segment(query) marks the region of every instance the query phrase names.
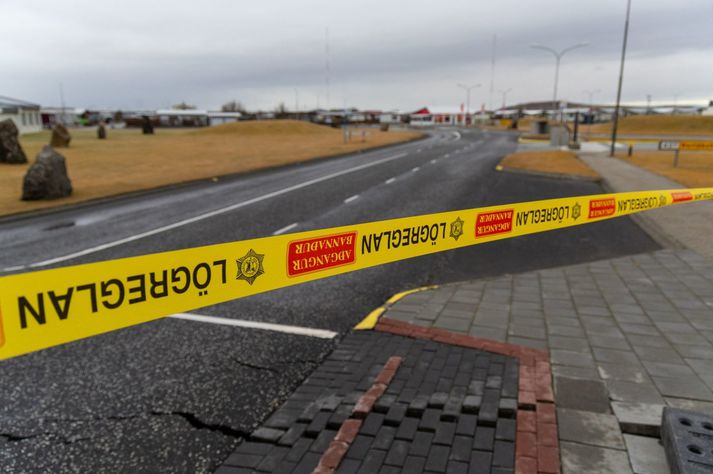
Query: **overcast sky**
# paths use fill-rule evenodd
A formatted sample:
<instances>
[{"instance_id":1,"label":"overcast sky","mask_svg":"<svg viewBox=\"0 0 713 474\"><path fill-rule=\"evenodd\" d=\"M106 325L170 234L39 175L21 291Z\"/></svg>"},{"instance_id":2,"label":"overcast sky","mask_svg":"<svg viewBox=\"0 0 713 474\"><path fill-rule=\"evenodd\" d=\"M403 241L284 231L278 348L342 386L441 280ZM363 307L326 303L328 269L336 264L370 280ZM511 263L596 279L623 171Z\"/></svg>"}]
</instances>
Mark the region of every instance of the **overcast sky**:
<instances>
[{"instance_id":1,"label":"overcast sky","mask_svg":"<svg viewBox=\"0 0 713 474\"><path fill-rule=\"evenodd\" d=\"M588 102L587 90L596 90L594 102L614 102L627 0L439 0L380 1L210 0L197 1L163 0L72 0L68 1L0 0L0 94L52 106L59 105L61 82L67 106L133 109L167 107L183 101L211 110L234 98L250 108L271 109L283 101L291 110L298 99L300 109L324 106L412 110L423 105L457 106L465 101L465 92L455 84L483 84L472 92L471 110L485 104L500 105L507 88L507 103L552 99L555 64L554 55L529 47L535 42L557 49L584 42L591 45L567 53L561 61L559 99ZM645 103L649 93L655 103L713 100L713 0L633 0L623 97L624 101ZM490 95L492 36L497 35L494 94ZM326 79L327 56L329 60L329 88ZM329 55L325 54L327 28Z\"/></svg>"}]
</instances>

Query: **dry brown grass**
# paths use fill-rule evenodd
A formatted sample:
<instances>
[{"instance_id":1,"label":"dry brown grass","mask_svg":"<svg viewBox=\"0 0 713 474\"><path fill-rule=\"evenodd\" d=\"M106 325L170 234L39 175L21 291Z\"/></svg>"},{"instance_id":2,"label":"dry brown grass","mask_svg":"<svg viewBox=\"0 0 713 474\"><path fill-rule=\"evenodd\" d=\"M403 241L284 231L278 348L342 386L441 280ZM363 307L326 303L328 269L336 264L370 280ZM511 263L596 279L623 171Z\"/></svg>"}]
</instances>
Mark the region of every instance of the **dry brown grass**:
<instances>
[{"instance_id":1,"label":"dry brown grass","mask_svg":"<svg viewBox=\"0 0 713 474\"><path fill-rule=\"evenodd\" d=\"M713 116L653 115L639 116L624 117L619 120L618 131L619 134L655 134L678 135L713 135ZM592 133L598 133L611 134L612 123L593 124L590 131L587 127L583 127L583 131L585 130Z\"/></svg>"},{"instance_id":2,"label":"dry brown grass","mask_svg":"<svg viewBox=\"0 0 713 474\"><path fill-rule=\"evenodd\" d=\"M678 182L687 187L706 187L713 186L713 153L705 152L680 152L679 159L679 164L678 168L673 168L674 152L670 151L635 151L632 157L627 157L625 153L618 153L616 157Z\"/></svg>"},{"instance_id":3,"label":"dry brown grass","mask_svg":"<svg viewBox=\"0 0 713 474\"><path fill-rule=\"evenodd\" d=\"M57 150L67 158L68 171L74 188L73 196L59 200L26 202L20 201L23 177L29 165L0 165L0 215L5 215L70 204L103 197L179 183L260 169L345 153L418 138L422 134L415 132L382 132L377 129L370 129L364 143L356 130L351 144L344 144L341 130L295 121L276 121L245 122L204 129L157 129L154 136L141 135L141 129L108 130L108 140L98 140L94 129L70 130L73 137L70 148ZM41 147L49 142L49 131L20 137L21 143L31 163Z\"/></svg>"},{"instance_id":4,"label":"dry brown grass","mask_svg":"<svg viewBox=\"0 0 713 474\"><path fill-rule=\"evenodd\" d=\"M514 153L507 156L498 164L507 170L507 168L559 175L572 175L576 177L599 178L599 175L587 165L577 158L574 152L558 150L548 150L544 151L529 151Z\"/></svg>"}]
</instances>

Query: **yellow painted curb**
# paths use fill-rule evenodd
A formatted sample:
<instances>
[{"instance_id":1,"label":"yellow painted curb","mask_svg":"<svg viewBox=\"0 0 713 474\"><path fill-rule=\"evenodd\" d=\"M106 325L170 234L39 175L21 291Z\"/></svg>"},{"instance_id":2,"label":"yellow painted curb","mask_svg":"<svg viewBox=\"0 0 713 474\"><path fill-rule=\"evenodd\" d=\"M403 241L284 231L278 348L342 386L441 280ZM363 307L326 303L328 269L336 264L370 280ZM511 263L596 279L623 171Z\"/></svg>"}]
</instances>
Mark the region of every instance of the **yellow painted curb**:
<instances>
[{"instance_id":1,"label":"yellow painted curb","mask_svg":"<svg viewBox=\"0 0 713 474\"><path fill-rule=\"evenodd\" d=\"M389 298L384 305L375 309L354 327L354 330L372 330L378 322L379 319L388 308L398 302L398 301L411 294L427 290L438 288L438 285L433 285L429 286L426 286L398 293Z\"/></svg>"},{"instance_id":2,"label":"yellow painted curb","mask_svg":"<svg viewBox=\"0 0 713 474\"><path fill-rule=\"evenodd\" d=\"M353 328L356 330L370 330L374 328L377 323L379 318L386 310L385 306L381 306L373 311L357 325Z\"/></svg>"}]
</instances>

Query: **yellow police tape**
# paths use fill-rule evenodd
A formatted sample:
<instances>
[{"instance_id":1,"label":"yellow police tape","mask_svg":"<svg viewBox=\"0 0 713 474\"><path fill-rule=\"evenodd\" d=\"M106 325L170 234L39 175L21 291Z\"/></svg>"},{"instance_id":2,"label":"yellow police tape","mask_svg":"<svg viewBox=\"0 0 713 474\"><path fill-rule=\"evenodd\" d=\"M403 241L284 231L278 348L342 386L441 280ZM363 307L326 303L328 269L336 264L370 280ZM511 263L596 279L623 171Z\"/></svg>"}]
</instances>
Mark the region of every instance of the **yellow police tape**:
<instances>
[{"instance_id":1,"label":"yellow police tape","mask_svg":"<svg viewBox=\"0 0 713 474\"><path fill-rule=\"evenodd\" d=\"M519 203L402 218L201 247L8 276L0 278L0 359L7 358L207 306L280 288L405 259L497 240L573 226L685 202L713 199L713 188L663 190L584 196Z\"/></svg>"}]
</instances>

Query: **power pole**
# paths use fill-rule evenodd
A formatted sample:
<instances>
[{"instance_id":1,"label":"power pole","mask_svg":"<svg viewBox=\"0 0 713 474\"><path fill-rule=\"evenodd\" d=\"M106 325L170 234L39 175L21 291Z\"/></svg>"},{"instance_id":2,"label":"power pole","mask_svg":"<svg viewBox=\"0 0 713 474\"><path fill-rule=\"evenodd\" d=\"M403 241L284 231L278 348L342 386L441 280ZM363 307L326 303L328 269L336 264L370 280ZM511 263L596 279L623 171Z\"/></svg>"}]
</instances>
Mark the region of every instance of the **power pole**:
<instances>
[{"instance_id":1,"label":"power pole","mask_svg":"<svg viewBox=\"0 0 713 474\"><path fill-rule=\"evenodd\" d=\"M495 85L494 84L495 76L496 54L496 49L497 35L494 33L492 43L491 66L490 88L489 93L489 101L488 106L490 110L493 110L493 97Z\"/></svg>"},{"instance_id":2,"label":"power pole","mask_svg":"<svg viewBox=\"0 0 713 474\"><path fill-rule=\"evenodd\" d=\"M326 110L330 110L330 62L329 39L329 30L327 27L325 30L325 73L326 95Z\"/></svg>"},{"instance_id":3,"label":"power pole","mask_svg":"<svg viewBox=\"0 0 713 474\"><path fill-rule=\"evenodd\" d=\"M614 158L615 152L615 147L617 135L619 113L623 80L625 60L629 26L631 4L631 0L627 0L627 7L625 25L623 41L620 67L616 103L614 113L614 118L612 131L612 135L610 151L610 156Z\"/></svg>"},{"instance_id":4,"label":"power pole","mask_svg":"<svg viewBox=\"0 0 713 474\"><path fill-rule=\"evenodd\" d=\"M61 81L59 84L59 88L60 102L61 108L60 121L62 125L66 125L65 112L65 104L63 88L63 84Z\"/></svg>"}]
</instances>

